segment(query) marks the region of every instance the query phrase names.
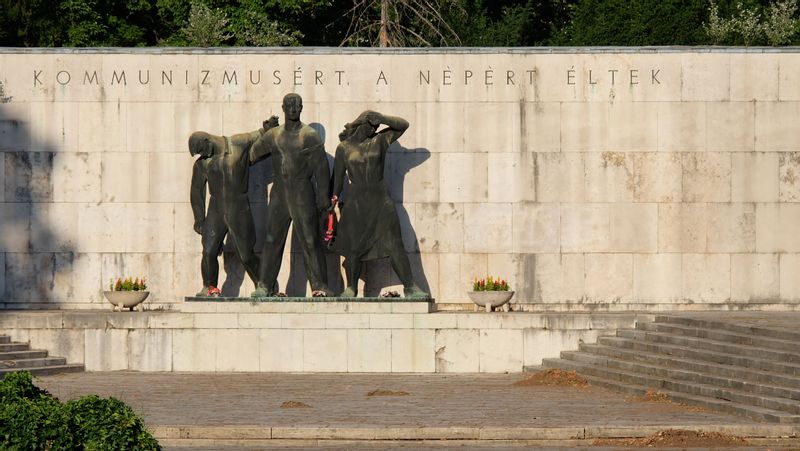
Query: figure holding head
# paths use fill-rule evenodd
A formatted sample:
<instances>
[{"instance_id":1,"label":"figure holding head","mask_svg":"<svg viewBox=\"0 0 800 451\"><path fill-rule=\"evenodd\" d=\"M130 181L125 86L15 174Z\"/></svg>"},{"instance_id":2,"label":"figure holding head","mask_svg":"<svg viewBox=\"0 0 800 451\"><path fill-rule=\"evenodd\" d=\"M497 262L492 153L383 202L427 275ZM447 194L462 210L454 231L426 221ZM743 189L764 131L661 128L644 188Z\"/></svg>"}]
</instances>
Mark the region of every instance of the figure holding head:
<instances>
[{"instance_id":1,"label":"figure holding head","mask_svg":"<svg viewBox=\"0 0 800 451\"><path fill-rule=\"evenodd\" d=\"M248 199L249 167L252 160L253 144L268 130L277 126L278 118L273 116L264 123L261 129L248 133L237 134L229 137L215 135L200 131L191 134L188 144L191 155L201 156L194 162L190 192L190 196L194 219L194 230L202 236L203 250L201 268L203 288L196 296L215 296L221 294L218 286L219 266L218 259L226 236L230 235L237 254L252 280L257 283L258 271L258 260L253 249L255 242L255 230ZM206 184L210 193L210 201L206 211Z\"/></svg>"},{"instance_id":2,"label":"figure holding head","mask_svg":"<svg viewBox=\"0 0 800 451\"><path fill-rule=\"evenodd\" d=\"M345 175L350 183L345 201L340 205L341 216L334 246L335 250L346 258L343 264L347 279L347 286L341 297L356 297L362 261L388 257L394 270L403 284L405 297L428 298L429 294L420 289L414 282L409 260L403 245L398 215L384 179L384 171L387 149L409 128L409 123L403 118L385 115L372 111L364 111L352 122L347 124L339 136L341 141L336 150L333 175L334 185L332 202L336 202L344 187ZM380 125L387 126L378 133Z\"/></svg>"},{"instance_id":3,"label":"figure holding head","mask_svg":"<svg viewBox=\"0 0 800 451\"><path fill-rule=\"evenodd\" d=\"M319 224L320 212L330 208L330 171L322 140L317 132L310 126L301 122L302 100L298 94L291 93L284 97L282 107L285 119L284 124L269 130L254 144L253 161L271 155L274 174L274 181L268 205L266 235L261 256L258 282L253 297L275 296L275 288L290 224L292 224L301 244L307 276L314 296L329 296L334 295L327 285L326 266L319 235Z\"/></svg>"}]
</instances>

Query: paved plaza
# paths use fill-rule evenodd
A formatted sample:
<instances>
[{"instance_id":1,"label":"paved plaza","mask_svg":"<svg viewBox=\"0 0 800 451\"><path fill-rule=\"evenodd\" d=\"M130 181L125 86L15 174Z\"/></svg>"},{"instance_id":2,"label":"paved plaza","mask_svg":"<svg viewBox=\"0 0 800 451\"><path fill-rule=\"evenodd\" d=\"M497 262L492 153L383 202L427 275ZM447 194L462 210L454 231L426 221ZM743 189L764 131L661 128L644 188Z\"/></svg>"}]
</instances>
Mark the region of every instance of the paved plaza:
<instances>
[{"instance_id":1,"label":"paved plaza","mask_svg":"<svg viewBox=\"0 0 800 451\"><path fill-rule=\"evenodd\" d=\"M350 440L374 439L415 441L383 441L383 447L454 446L458 444L476 446L548 443L591 445L591 438L615 436L628 437L644 436L669 427L724 431L745 436L784 435L791 427L758 423L742 418L669 403L631 398L595 387L520 386L515 383L526 378L525 374L394 375L332 374L264 374L103 372L69 374L41 377L38 382L62 400L93 393L121 398L143 415L148 425L165 445L194 444L199 449L217 449L226 445L235 445L242 449L273 447L353 445L378 446ZM310 407L282 407L286 403Z\"/></svg>"}]
</instances>

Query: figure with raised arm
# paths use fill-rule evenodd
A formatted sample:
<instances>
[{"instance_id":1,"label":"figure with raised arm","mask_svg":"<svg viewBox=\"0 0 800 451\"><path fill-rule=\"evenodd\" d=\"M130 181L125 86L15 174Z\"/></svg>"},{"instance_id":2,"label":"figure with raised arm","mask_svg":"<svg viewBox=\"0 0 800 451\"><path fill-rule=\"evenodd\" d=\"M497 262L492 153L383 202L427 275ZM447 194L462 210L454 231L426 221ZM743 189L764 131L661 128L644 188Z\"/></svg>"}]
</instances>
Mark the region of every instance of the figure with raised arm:
<instances>
[{"instance_id":1,"label":"figure with raised arm","mask_svg":"<svg viewBox=\"0 0 800 451\"><path fill-rule=\"evenodd\" d=\"M384 179L384 169L388 148L409 128L409 123L403 118L385 115L372 111L364 111L352 122L347 124L339 136L341 141L336 150L333 176L334 184L332 202L337 203L344 187L345 177L350 180L346 198L340 205L341 216L333 249L345 257L343 264L348 284L341 297L356 297L358 282L363 261L389 257L392 267L403 284L405 297L428 298L429 294L420 289L414 282L411 267L403 245L400 225L394 202L389 195L388 187ZM380 125L386 126L379 132Z\"/></svg>"},{"instance_id":2,"label":"figure with raised arm","mask_svg":"<svg viewBox=\"0 0 800 451\"><path fill-rule=\"evenodd\" d=\"M230 235L236 251L247 273L255 283L258 278L258 260L253 249L255 242L255 229L248 199L249 167L252 160L253 145L266 131L278 125L278 118L273 116L262 124L262 128L256 131L228 136L219 136L200 131L192 133L188 142L190 154L201 156L194 162L190 191L190 197L194 218L194 231L202 236L202 253L201 272L204 286L197 296L217 296L221 293L218 287L219 265L218 260L226 235ZM206 210L206 186L208 186L210 200Z\"/></svg>"},{"instance_id":3,"label":"figure with raised arm","mask_svg":"<svg viewBox=\"0 0 800 451\"><path fill-rule=\"evenodd\" d=\"M260 263L257 288L252 297L266 297L275 295L275 288L290 224L297 234L302 250L306 272L314 296L332 296L333 293L327 285L326 266L319 231L320 212L327 210L330 205L330 171L322 140L316 130L300 121L300 114L303 108L301 96L293 93L284 96L282 108L286 119L283 124L264 133L254 145L253 161L272 155L274 181L268 204L268 221Z\"/></svg>"}]
</instances>

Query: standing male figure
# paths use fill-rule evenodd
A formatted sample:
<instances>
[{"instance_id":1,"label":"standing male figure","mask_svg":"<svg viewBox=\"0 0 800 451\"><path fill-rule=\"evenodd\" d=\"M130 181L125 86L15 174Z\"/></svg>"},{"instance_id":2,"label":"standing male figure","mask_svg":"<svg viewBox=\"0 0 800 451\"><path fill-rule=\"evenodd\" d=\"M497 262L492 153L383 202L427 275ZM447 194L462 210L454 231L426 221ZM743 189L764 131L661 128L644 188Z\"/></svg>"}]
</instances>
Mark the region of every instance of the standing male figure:
<instances>
[{"instance_id":1,"label":"standing male figure","mask_svg":"<svg viewBox=\"0 0 800 451\"><path fill-rule=\"evenodd\" d=\"M268 205L268 223L259 268L259 279L253 297L273 296L290 223L294 222L294 228L301 244L306 272L314 296L329 296L334 295L326 283L326 266L319 236L319 212L330 208L330 174L323 142L317 132L309 126L301 122L302 100L298 94L291 93L284 97L282 107L285 118L285 123L264 133L253 146L251 162L272 154L273 161L274 181ZM311 177L316 180L316 193Z\"/></svg>"},{"instance_id":2,"label":"standing male figure","mask_svg":"<svg viewBox=\"0 0 800 451\"><path fill-rule=\"evenodd\" d=\"M248 198L249 168L252 160L253 144L268 130L278 125L278 118L274 116L264 122L262 128L253 132L234 135L230 137L213 135L205 132L195 132L190 136L188 145L191 155L201 155L194 163L190 192L190 196L194 219L194 230L202 236L203 250L201 268L203 288L196 296L212 296L221 294L218 285L219 266L218 259L226 235L230 234L237 254L254 283L258 281L258 260L253 249L255 242L255 231ZM210 198L207 213L205 208L206 184L209 188Z\"/></svg>"}]
</instances>

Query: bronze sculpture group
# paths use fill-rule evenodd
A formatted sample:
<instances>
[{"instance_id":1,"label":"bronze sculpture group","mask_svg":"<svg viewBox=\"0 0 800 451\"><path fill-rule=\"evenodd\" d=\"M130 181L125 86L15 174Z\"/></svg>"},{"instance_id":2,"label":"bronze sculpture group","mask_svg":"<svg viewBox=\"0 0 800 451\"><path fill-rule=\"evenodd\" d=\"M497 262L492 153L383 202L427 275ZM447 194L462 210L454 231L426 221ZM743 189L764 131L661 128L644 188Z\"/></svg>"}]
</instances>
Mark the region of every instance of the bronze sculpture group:
<instances>
[{"instance_id":1,"label":"bronze sculpture group","mask_svg":"<svg viewBox=\"0 0 800 451\"><path fill-rule=\"evenodd\" d=\"M387 257L402 283L406 297L425 298L430 296L414 283L411 267L403 246L398 216L384 180L385 159L389 146L403 134L409 125L406 120L367 110L346 126L339 136L341 141L336 150L332 182L323 140L314 129L300 121L302 98L296 94L287 94L283 100L284 123L280 126L275 115L264 122L259 130L225 137L197 131L189 137L189 153L200 156L194 163L191 185L191 203L195 221L194 230L202 236L203 254L201 268L203 288L196 296L218 296L219 255L226 235L230 236L237 254L257 288L252 297L271 297L277 295L276 284L290 224L294 227L301 246L306 271L313 296L335 296L327 284L326 267L320 230L320 212L330 212L338 203L341 216L335 240L329 248L343 257L347 285L341 297L356 297L362 262ZM259 261L253 249L256 240L255 229L248 200L249 166L266 157L272 157L274 182L269 198L264 247ZM340 201L346 178L350 183L346 199ZM210 195L209 206L205 207L206 185Z\"/></svg>"}]
</instances>

